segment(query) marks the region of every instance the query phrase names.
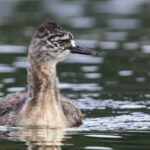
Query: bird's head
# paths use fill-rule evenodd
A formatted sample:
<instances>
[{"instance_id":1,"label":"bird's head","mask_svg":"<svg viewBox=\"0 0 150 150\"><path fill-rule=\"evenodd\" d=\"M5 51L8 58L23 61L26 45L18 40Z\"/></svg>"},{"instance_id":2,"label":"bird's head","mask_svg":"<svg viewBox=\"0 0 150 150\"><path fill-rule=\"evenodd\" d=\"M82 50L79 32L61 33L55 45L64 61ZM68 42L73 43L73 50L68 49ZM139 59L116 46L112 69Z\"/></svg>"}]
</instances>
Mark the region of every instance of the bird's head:
<instances>
[{"instance_id":1,"label":"bird's head","mask_svg":"<svg viewBox=\"0 0 150 150\"><path fill-rule=\"evenodd\" d=\"M94 51L77 46L73 36L69 31L65 30L55 23L55 22L48 20L41 24L36 31L34 36L33 36L29 50L29 54L38 58L43 61L54 60L58 62L59 61L63 60L67 57L73 53L76 53L90 55L100 55L95 51Z\"/></svg>"}]
</instances>

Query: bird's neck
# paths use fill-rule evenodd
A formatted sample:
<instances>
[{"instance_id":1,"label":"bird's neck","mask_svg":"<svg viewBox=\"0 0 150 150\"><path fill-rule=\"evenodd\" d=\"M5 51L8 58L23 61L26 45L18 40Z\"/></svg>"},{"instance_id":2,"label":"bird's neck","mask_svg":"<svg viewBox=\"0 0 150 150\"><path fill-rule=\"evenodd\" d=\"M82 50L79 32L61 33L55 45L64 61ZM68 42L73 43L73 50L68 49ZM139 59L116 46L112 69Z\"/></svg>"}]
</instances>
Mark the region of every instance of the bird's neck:
<instances>
[{"instance_id":1,"label":"bird's neck","mask_svg":"<svg viewBox=\"0 0 150 150\"><path fill-rule=\"evenodd\" d=\"M33 103L37 103L37 101L40 101L46 99L47 103L49 101L59 101L59 92L57 83L56 70L56 62L54 61L49 61L47 62L43 62L40 64L39 64L35 62L30 62L28 69L28 92L29 96L32 100Z\"/></svg>"},{"instance_id":2,"label":"bird's neck","mask_svg":"<svg viewBox=\"0 0 150 150\"><path fill-rule=\"evenodd\" d=\"M24 122L23 120L22 124L27 125L47 125L54 128L59 127L65 127L67 126L66 121L66 119L64 115L60 101L60 96L57 84L56 69L56 63L55 61L51 61L39 63L34 60L29 58L28 77L28 96L29 94L28 100L23 110Z\"/></svg>"}]
</instances>

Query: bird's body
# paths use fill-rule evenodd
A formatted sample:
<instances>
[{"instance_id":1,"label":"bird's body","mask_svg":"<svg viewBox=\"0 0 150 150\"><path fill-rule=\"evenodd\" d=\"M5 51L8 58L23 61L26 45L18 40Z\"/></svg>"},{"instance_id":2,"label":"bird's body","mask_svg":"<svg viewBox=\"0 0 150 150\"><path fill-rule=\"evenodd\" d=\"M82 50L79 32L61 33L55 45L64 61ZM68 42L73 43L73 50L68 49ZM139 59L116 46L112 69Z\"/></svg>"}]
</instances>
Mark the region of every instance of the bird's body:
<instances>
[{"instance_id":1,"label":"bird's body","mask_svg":"<svg viewBox=\"0 0 150 150\"><path fill-rule=\"evenodd\" d=\"M4 98L0 100L0 125L17 125L17 126L21 125L22 119L23 119L22 112L21 114L23 108L27 102L28 100L28 94L26 93L22 93L18 92L16 93L10 94L8 95ZM81 124L82 124L82 116L81 112L69 99L64 97L65 96L61 96L61 100L60 101L64 115L65 115L67 123L68 123L67 127L78 126ZM43 120L41 120L41 124L42 122L44 126L48 126L50 124L44 124ZM60 124L56 124L55 127L59 127ZM29 115L31 115L30 113L29 111ZM54 122L55 118L53 121ZM42 111L41 113L43 113Z\"/></svg>"},{"instance_id":2,"label":"bird's body","mask_svg":"<svg viewBox=\"0 0 150 150\"><path fill-rule=\"evenodd\" d=\"M32 39L31 43L29 47L28 56L29 65L27 70L28 74L28 89L27 93L16 93L10 94L0 100L0 125L30 126L40 125L41 126L48 126L53 128L66 127L78 126L78 125L82 124L82 116L81 111L69 100L71 99L66 98L60 94L58 87L58 81L56 73L56 64L61 61L67 57L72 53L76 53L97 55L97 53L80 47L76 45L72 35L70 32L66 31L52 21L46 21L38 28L35 34Z\"/></svg>"}]
</instances>

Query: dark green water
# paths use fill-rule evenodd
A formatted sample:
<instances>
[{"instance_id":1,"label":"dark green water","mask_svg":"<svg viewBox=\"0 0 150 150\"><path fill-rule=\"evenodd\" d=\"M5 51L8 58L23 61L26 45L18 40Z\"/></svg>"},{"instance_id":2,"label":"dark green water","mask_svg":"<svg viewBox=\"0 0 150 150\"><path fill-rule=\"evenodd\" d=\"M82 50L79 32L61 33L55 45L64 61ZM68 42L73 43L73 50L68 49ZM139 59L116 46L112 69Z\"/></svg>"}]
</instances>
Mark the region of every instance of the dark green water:
<instances>
[{"instance_id":1,"label":"dark green water","mask_svg":"<svg viewBox=\"0 0 150 150\"><path fill-rule=\"evenodd\" d=\"M74 102L82 111L85 117L83 126L76 128L62 130L42 129L26 129L2 126L0 128L0 150L38 150L58 150L62 149L67 150L69 149L74 150L86 149L101 150L150 150L150 56L150 0L75 0L77 1L61 0L0 0L0 97L13 92L26 90L26 69L27 63L26 59L28 46L35 29L41 23L46 19L52 19L73 33L76 39L78 44L101 52L101 57L74 55L59 64L57 68L60 81L60 88L62 93L74 100Z\"/></svg>"}]
</instances>

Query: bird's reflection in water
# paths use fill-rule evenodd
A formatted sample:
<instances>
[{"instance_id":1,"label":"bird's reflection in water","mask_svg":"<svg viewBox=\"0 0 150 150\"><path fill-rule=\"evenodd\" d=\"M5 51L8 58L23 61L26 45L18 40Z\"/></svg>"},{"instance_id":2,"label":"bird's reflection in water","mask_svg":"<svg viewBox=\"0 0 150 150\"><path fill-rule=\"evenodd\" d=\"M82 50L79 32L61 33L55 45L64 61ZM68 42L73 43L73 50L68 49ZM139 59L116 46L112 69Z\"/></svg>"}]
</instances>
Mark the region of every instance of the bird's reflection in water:
<instances>
[{"instance_id":1,"label":"bird's reflection in water","mask_svg":"<svg viewBox=\"0 0 150 150\"><path fill-rule=\"evenodd\" d=\"M8 134L8 130L7 132L7 137L6 135L0 138L3 138L11 140L17 140L26 142L28 148L26 149L31 150L61 150L61 146L64 144L62 142L64 138L66 133L64 129L59 128L59 129L41 128L22 128L24 129L14 130L10 130Z\"/></svg>"},{"instance_id":2,"label":"bird's reflection in water","mask_svg":"<svg viewBox=\"0 0 150 150\"><path fill-rule=\"evenodd\" d=\"M36 146L58 146L62 145L62 141L64 137L65 131L62 129L53 129L45 128L41 128L27 129L27 128L21 131L23 131L22 133L22 137L20 137L24 140L28 141L32 144Z\"/></svg>"}]
</instances>

